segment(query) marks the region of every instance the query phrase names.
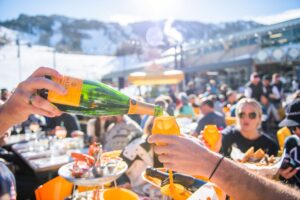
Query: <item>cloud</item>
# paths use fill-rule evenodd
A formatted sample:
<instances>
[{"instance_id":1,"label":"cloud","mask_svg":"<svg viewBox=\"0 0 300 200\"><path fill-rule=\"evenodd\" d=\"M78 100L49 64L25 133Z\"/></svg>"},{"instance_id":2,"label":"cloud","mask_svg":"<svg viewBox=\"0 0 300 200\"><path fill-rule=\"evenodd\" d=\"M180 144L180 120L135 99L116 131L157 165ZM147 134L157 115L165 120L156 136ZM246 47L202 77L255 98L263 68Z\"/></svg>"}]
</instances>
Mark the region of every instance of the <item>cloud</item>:
<instances>
[{"instance_id":1,"label":"cloud","mask_svg":"<svg viewBox=\"0 0 300 200\"><path fill-rule=\"evenodd\" d=\"M273 15L265 16L251 17L247 17L247 19L250 19L260 23L269 25L272 24L278 23L289 20L297 18L300 18L300 8L298 9L293 9L285 11L284 12Z\"/></svg>"}]
</instances>

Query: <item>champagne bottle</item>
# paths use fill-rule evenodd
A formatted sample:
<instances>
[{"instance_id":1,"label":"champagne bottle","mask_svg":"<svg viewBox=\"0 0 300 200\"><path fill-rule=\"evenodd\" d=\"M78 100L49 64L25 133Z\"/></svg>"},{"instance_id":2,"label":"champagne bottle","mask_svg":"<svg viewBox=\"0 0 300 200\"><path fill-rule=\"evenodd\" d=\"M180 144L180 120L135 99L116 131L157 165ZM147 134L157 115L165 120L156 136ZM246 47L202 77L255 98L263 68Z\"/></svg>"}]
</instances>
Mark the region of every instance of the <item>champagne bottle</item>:
<instances>
[{"instance_id":1,"label":"champagne bottle","mask_svg":"<svg viewBox=\"0 0 300 200\"><path fill-rule=\"evenodd\" d=\"M178 173L174 173L173 177L175 185L176 184L178 184L183 186L184 188L193 193L194 192L199 189L202 185L206 184L207 183L203 181L194 177ZM162 182L162 186L169 184L169 175L167 172L163 172L151 167L148 167L146 170L146 175L149 176L160 179Z\"/></svg>"},{"instance_id":2,"label":"champagne bottle","mask_svg":"<svg viewBox=\"0 0 300 200\"><path fill-rule=\"evenodd\" d=\"M74 113L80 115L92 116L111 115L136 114L145 114L150 115L159 116L163 114L163 109L159 106L157 106L150 104L136 101L109 86L99 82L84 80L67 76L60 79L52 77L47 76L47 78L51 79L59 84L63 86L67 89L67 95L61 95L54 92L43 89L38 91L39 95L53 103L61 110L67 112Z\"/></svg>"}]
</instances>

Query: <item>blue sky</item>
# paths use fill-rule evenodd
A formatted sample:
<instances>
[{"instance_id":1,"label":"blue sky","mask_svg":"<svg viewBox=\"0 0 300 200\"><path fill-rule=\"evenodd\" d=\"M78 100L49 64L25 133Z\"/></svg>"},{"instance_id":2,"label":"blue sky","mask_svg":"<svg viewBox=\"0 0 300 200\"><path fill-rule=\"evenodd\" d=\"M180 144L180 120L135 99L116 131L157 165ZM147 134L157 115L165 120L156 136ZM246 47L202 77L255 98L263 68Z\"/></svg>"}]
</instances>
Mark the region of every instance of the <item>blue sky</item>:
<instances>
[{"instance_id":1,"label":"blue sky","mask_svg":"<svg viewBox=\"0 0 300 200\"><path fill-rule=\"evenodd\" d=\"M260 22L267 23L274 23L279 20L300 17L300 0L222 0L211 0L207 1L201 0L0 0L0 21L16 18L21 13L32 15L45 15L58 14L76 18L95 19L103 21L116 21L125 24L129 22L145 20L170 19L192 20L206 22L219 22L232 21L240 19L253 19Z\"/></svg>"}]
</instances>

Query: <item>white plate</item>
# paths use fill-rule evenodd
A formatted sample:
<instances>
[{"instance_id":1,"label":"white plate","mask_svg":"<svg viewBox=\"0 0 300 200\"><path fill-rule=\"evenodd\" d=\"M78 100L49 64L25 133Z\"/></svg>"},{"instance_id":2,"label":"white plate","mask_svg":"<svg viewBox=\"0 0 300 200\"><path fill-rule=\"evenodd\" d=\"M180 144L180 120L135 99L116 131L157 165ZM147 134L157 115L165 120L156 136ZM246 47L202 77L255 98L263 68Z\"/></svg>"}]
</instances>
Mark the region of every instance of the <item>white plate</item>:
<instances>
[{"instance_id":1,"label":"white plate","mask_svg":"<svg viewBox=\"0 0 300 200\"><path fill-rule=\"evenodd\" d=\"M58 174L69 181L79 186L99 186L113 181L120 177L127 169L128 167L126 163L124 161L120 160L119 161L118 165L120 169L114 174L108 174L101 177L93 178L95 177L89 178L76 178L71 175L71 170L73 166L74 162L67 164L63 166L58 170Z\"/></svg>"},{"instance_id":2,"label":"white plate","mask_svg":"<svg viewBox=\"0 0 300 200\"><path fill-rule=\"evenodd\" d=\"M284 156L281 157L276 157L277 163L276 161L273 165L263 166L256 165L255 163L240 163L240 164L248 169L261 175L267 177L272 178L278 171L284 159ZM239 162L238 160L242 159L244 157L244 153L241 152L238 148L234 147L232 147L231 158L236 161ZM284 155L284 153L282 154Z\"/></svg>"}]
</instances>

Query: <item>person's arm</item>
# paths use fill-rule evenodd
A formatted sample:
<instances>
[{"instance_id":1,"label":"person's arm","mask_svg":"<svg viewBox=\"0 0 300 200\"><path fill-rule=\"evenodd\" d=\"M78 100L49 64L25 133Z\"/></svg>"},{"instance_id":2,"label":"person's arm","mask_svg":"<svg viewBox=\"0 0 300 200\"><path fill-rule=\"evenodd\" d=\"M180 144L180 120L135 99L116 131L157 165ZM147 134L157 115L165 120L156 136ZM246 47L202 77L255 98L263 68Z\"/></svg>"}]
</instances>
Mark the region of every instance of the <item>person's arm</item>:
<instances>
[{"instance_id":1,"label":"person's arm","mask_svg":"<svg viewBox=\"0 0 300 200\"><path fill-rule=\"evenodd\" d=\"M201 133L200 120L199 120L197 124L197 126L195 130L192 135L196 137L198 137L200 134Z\"/></svg>"},{"instance_id":2,"label":"person's arm","mask_svg":"<svg viewBox=\"0 0 300 200\"><path fill-rule=\"evenodd\" d=\"M87 126L87 135L91 137L95 137L96 136L96 132L95 127L96 119L94 118L89 120L88 119Z\"/></svg>"},{"instance_id":3,"label":"person's arm","mask_svg":"<svg viewBox=\"0 0 300 200\"><path fill-rule=\"evenodd\" d=\"M215 172L210 181L216 184L234 199L263 199L261 200L270 199L300 199L300 192L283 185L267 179L250 172L243 168L238 164L226 158L224 158ZM159 160L164 163L164 167L176 171L192 175L198 175L206 177L210 177L215 167L222 157L220 154L212 152L195 140L190 138L172 136L168 135L153 135L149 137L149 143L163 143L166 145L155 146L155 151L159 156Z\"/></svg>"},{"instance_id":4,"label":"person's arm","mask_svg":"<svg viewBox=\"0 0 300 200\"><path fill-rule=\"evenodd\" d=\"M272 89L272 93L270 95L271 98L277 100L281 98L281 96L280 92L276 86L273 86Z\"/></svg>"},{"instance_id":5,"label":"person's arm","mask_svg":"<svg viewBox=\"0 0 300 200\"><path fill-rule=\"evenodd\" d=\"M37 89L46 89L51 90L63 95L67 92L63 87L52 81L44 77L46 75L57 77L62 77L58 72L54 70L49 68L41 67L34 72L31 76L24 81L19 84L12 95L4 104L0 106L0 136L6 132L9 128L15 124L20 123L26 120L30 114L37 114L45 116L52 117L60 115L62 113L55 106L46 100L36 94Z\"/></svg>"},{"instance_id":6,"label":"person's arm","mask_svg":"<svg viewBox=\"0 0 300 200\"><path fill-rule=\"evenodd\" d=\"M280 117L278 111L273 104L270 104L270 111L277 123L278 122L280 121Z\"/></svg>"},{"instance_id":7,"label":"person's arm","mask_svg":"<svg viewBox=\"0 0 300 200\"><path fill-rule=\"evenodd\" d=\"M288 180L289 179L293 177L297 174L300 169L299 167L297 168L288 167L287 169L279 169L279 174L283 177Z\"/></svg>"},{"instance_id":8,"label":"person's arm","mask_svg":"<svg viewBox=\"0 0 300 200\"><path fill-rule=\"evenodd\" d=\"M263 200L268 199L300 199L300 192L280 183L274 181L255 174L243 168L232 161L228 159L224 159L211 179L211 181L220 186L224 190L231 196L235 199L248 199L250 200L259 199ZM216 156L212 156L215 158Z\"/></svg>"}]
</instances>

